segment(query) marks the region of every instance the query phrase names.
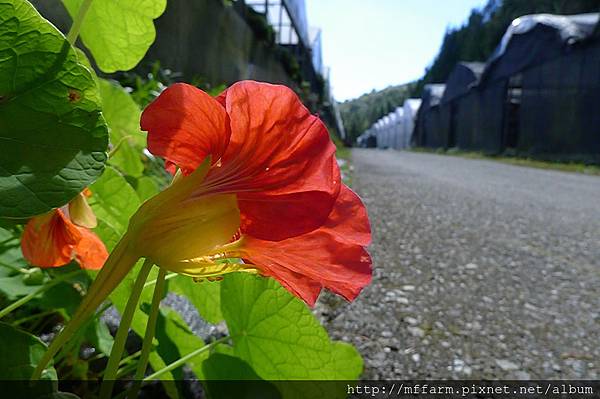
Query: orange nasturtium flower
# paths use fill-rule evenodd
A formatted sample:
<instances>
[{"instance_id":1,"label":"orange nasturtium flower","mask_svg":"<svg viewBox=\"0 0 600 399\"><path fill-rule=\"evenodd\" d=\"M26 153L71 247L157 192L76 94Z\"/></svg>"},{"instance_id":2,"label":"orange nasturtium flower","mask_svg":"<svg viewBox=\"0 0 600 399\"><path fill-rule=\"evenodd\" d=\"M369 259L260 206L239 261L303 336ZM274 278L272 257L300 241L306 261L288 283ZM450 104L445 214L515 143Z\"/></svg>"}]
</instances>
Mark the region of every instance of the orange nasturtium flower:
<instances>
[{"instance_id":1,"label":"orange nasturtium flower","mask_svg":"<svg viewBox=\"0 0 600 399\"><path fill-rule=\"evenodd\" d=\"M44 268L62 266L68 264L74 259L80 264L81 268L96 270L101 268L108 257L108 253L102 241L90 230L96 226L96 218L84 197L91 195L90 191L87 189L61 208L53 210L45 214L31 218L25 228L21 243L22 252L25 258L30 264Z\"/></svg>"},{"instance_id":2,"label":"orange nasturtium flower","mask_svg":"<svg viewBox=\"0 0 600 399\"><path fill-rule=\"evenodd\" d=\"M371 260L364 247L370 240L370 229L365 207L354 193L341 183L334 146L323 123L303 106L294 92L283 86L246 81L233 85L216 99L188 84L175 84L167 89L145 109L141 119L142 129L148 132L148 149L155 155L164 157L169 169L181 171L170 188L145 204L132 219L130 229L137 238L134 246L139 253L165 269L194 277L211 277L234 271L250 271L273 277L294 294L313 306L323 286L352 301L371 278ZM226 260L241 257L243 263Z\"/></svg>"},{"instance_id":3,"label":"orange nasturtium flower","mask_svg":"<svg viewBox=\"0 0 600 399\"><path fill-rule=\"evenodd\" d=\"M87 318L104 300L142 257L164 269L197 278L214 278L230 272L245 271L273 277L294 294L313 306L323 286L352 301L371 280L371 259L365 249L371 237L366 209L356 194L341 183L334 146L323 123L303 106L296 95L287 87L248 81L234 84L216 99L190 85L176 84L166 89L142 114L141 127L148 132L148 148L154 155L165 157L167 168L176 174L170 186L145 202L131 218L128 230L112 252L70 322L53 342L38 365L38 376L42 368Z\"/></svg>"}]
</instances>

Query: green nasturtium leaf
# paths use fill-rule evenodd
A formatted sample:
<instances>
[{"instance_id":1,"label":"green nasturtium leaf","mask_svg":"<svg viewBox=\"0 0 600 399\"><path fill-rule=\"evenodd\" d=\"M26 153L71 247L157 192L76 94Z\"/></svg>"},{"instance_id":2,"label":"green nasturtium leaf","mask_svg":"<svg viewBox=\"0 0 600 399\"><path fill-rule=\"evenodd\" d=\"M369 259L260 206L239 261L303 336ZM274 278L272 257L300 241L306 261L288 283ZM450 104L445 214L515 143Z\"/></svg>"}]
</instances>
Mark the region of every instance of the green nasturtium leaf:
<instances>
[{"instance_id":1,"label":"green nasturtium leaf","mask_svg":"<svg viewBox=\"0 0 600 399\"><path fill-rule=\"evenodd\" d=\"M55 285L43 293L40 297L39 301L35 302L40 309L45 310L62 310L68 314L66 315L71 315L74 313L82 299L81 292L76 287L73 282L65 281Z\"/></svg>"},{"instance_id":2,"label":"green nasturtium leaf","mask_svg":"<svg viewBox=\"0 0 600 399\"><path fill-rule=\"evenodd\" d=\"M144 202L155 195L159 193L160 189L158 183L152 178L148 176L143 176L135 180L136 184L135 189L140 199L140 201Z\"/></svg>"},{"instance_id":3,"label":"green nasturtium leaf","mask_svg":"<svg viewBox=\"0 0 600 399\"><path fill-rule=\"evenodd\" d=\"M337 353L326 332L304 303L292 295L273 279L241 273L237 273L225 277L221 287L221 299L222 311L234 342L234 353L249 364L261 378L268 380L293 380L300 379L323 380L338 379L346 376L335 366L341 366L337 360L341 356L349 360L349 352Z\"/></svg>"},{"instance_id":4,"label":"green nasturtium leaf","mask_svg":"<svg viewBox=\"0 0 600 399\"><path fill-rule=\"evenodd\" d=\"M0 374L3 380L29 380L36 366L46 350L46 346L37 337L16 328L6 323L0 322L0 342L4 343L0 347ZM57 380L56 372L52 366L48 366L42 373L41 379Z\"/></svg>"},{"instance_id":5,"label":"green nasturtium leaf","mask_svg":"<svg viewBox=\"0 0 600 399\"><path fill-rule=\"evenodd\" d=\"M91 5L86 15L81 28L80 35L82 42L91 52L99 68L103 71L109 73L129 70L135 67L144 56L150 46L154 42L156 34L153 21L163 13L166 7L166 0L94 0ZM62 0L72 18L76 18L83 0Z\"/></svg>"},{"instance_id":6,"label":"green nasturtium leaf","mask_svg":"<svg viewBox=\"0 0 600 399\"><path fill-rule=\"evenodd\" d=\"M207 281L199 282L195 282L191 277L180 275L170 281L170 286L173 292L185 296L196 308L201 316L210 323L217 324L223 320L223 316L221 312L220 299L220 292L221 282L213 282Z\"/></svg>"},{"instance_id":7,"label":"green nasturtium leaf","mask_svg":"<svg viewBox=\"0 0 600 399\"><path fill-rule=\"evenodd\" d=\"M221 287L221 300L222 310L234 343L234 354L249 364L260 378L273 382L285 399L313 397L344 398L345 394L343 387L347 380L355 380L363 367L359 354L345 343L331 342L326 332L303 302L292 295L273 279L260 277L243 273L237 273L225 277ZM279 382L287 380L320 380L325 382L314 384Z\"/></svg>"},{"instance_id":8,"label":"green nasturtium leaf","mask_svg":"<svg viewBox=\"0 0 600 399\"><path fill-rule=\"evenodd\" d=\"M129 219L140 205L139 201L135 192L124 177L115 169L110 166L106 168L105 172L90 188L92 195L88 198L88 202L97 217L98 224L94 231L106 246L110 253L126 231ZM93 276L96 272L89 272Z\"/></svg>"},{"instance_id":9,"label":"green nasturtium leaf","mask_svg":"<svg viewBox=\"0 0 600 399\"><path fill-rule=\"evenodd\" d=\"M50 365L43 370L40 380L30 382L30 377L48 347L38 338L28 333L6 323L0 322L0 342L4 343L0 347L0 387L3 393L3 397L18 398L52 398L57 392L58 386L56 370Z\"/></svg>"},{"instance_id":10,"label":"green nasturtium leaf","mask_svg":"<svg viewBox=\"0 0 600 399\"><path fill-rule=\"evenodd\" d=\"M236 357L220 353L212 353L203 363L204 374L208 380L259 380L260 378L248 364L242 360Z\"/></svg>"},{"instance_id":11,"label":"green nasturtium leaf","mask_svg":"<svg viewBox=\"0 0 600 399\"><path fill-rule=\"evenodd\" d=\"M125 89L116 83L103 79L99 79L99 84L102 103L103 114L109 127L110 135L110 140L113 147L108 163L114 166L121 170L124 174L136 177L141 176L144 169L144 165L142 161L143 151L146 141L145 136L140 130L140 120L141 112L139 107Z\"/></svg>"},{"instance_id":12,"label":"green nasturtium leaf","mask_svg":"<svg viewBox=\"0 0 600 399\"><path fill-rule=\"evenodd\" d=\"M0 291L9 301L13 301L19 298L33 293L41 288L42 284L36 285L27 284L26 282L25 275L21 274L16 275L7 277L0 277Z\"/></svg>"},{"instance_id":13,"label":"green nasturtium leaf","mask_svg":"<svg viewBox=\"0 0 600 399\"><path fill-rule=\"evenodd\" d=\"M28 264L23 257L20 245L20 237L16 232L6 229L0 227L0 277L10 276L15 273L15 269L27 268Z\"/></svg>"},{"instance_id":14,"label":"green nasturtium leaf","mask_svg":"<svg viewBox=\"0 0 600 399\"><path fill-rule=\"evenodd\" d=\"M261 380L248 364L239 358L219 353L214 353L202 363L205 378L204 387L208 394L208 398L239 398L237 399L254 398L271 399L282 398L276 387L271 383L267 381Z\"/></svg>"},{"instance_id":15,"label":"green nasturtium leaf","mask_svg":"<svg viewBox=\"0 0 600 399\"><path fill-rule=\"evenodd\" d=\"M363 371L364 363L362 358L354 346L344 342L338 341L334 341L332 344L332 357L331 370L335 380L358 380Z\"/></svg>"},{"instance_id":16,"label":"green nasturtium leaf","mask_svg":"<svg viewBox=\"0 0 600 399\"><path fill-rule=\"evenodd\" d=\"M56 28L46 20L25 0L0 0L0 148L0 217L22 218L46 212L55 207L62 206L92 182L102 173L107 155L108 136L107 127L101 113L97 86L90 70L80 63L75 51Z\"/></svg>"},{"instance_id":17,"label":"green nasturtium leaf","mask_svg":"<svg viewBox=\"0 0 600 399\"><path fill-rule=\"evenodd\" d=\"M88 201L100 223L110 226L119 237L125 233L129 223L129 219L137 210L140 204L137 194L121 173L111 167L107 167L104 174L93 184L90 187L92 194ZM102 230L100 228L99 235Z\"/></svg>"},{"instance_id":18,"label":"green nasturtium leaf","mask_svg":"<svg viewBox=\"0 0 600 399\"><path fill-rule=\"evenodd\" d=\"M99 318L95 318L87 325L85 337L92 345L107 356L109 356L113 346L114 340L105 322Z\"/></svg>"},{"instance_id":19,"label":"green nasturtium leaf","mask_svg":"<svg viewBox=\"0 0 600 399\"><path fill-rule=\"evenodd\" d=\"M156 351L167 364L171 363L188 354L204 346L204 342L191 331L185 322L177 312L167 307L162 307L157 320L157 325L155 337L158 343ZM187 364L196 375L196 378L203 379L202 363L208 356L210 352L206 351L190 359ZM184 375L181 367L171 371L176 380L184 379Z\"/></svg>"}]
</instances>

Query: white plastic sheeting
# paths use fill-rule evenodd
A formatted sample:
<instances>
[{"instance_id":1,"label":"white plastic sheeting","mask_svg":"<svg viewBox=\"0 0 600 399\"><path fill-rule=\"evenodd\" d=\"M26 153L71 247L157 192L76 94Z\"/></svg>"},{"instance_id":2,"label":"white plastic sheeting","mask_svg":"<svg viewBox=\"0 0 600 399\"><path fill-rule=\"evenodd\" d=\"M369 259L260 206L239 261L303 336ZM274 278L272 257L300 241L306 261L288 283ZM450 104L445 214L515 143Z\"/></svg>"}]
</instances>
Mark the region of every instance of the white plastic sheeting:
<instances>
[{"instance_id":1,"label":"white plastic sheeting","mask_svg":"<svg viewBox=\"0 0 600 399\"><path fill-rule=\"evenodd\" d=\"M391 136L390 131L391 127L394 122L390 114L385 116L381 119L381 123L380 128L377 135L377 144L378 148L386 149L390 147Z\"/></svg>"},{"instance_id":2,"label":"white plastic sheeting","mask_svg":"<svg viewBox=\"0 0 600 399\"><path fill-rule=\"evenodd\" d=\"M415 126L416 117L417 117L418 110L421 104L421 99L409 99L404 102L403 107L403 139L404 139L402 148L409 148L411 144L412 137Z\"/></svg>"},{"instance_id":3,"label":"white plastic sheeting","mask_svg":"<svg viewBox=\"0 0 600 399\"><path fill-rule=\"evenodd\" d=\"M383 117L376 122L357 139L358 145L364 147L376 147L382 149L392 148L399 150L409 148L415 124L416 116L421 103L421 99L407 99L401 107L397 107L394 111Z\"/></svg>"},{"instance_id":4,"label":"white plastic sheeting","mask_svg":"<svg viewBox=\"0 0 600 399\"><path fill-rule=\"evenodd\" d=\"M398 107L393 113L395 122L391 130L392 138L390 147L395 149L399 149L406 148L403 146L404 132L403 128L404 124L403 121L404 111L402 107Z\"/></svg>"}]
</instances>

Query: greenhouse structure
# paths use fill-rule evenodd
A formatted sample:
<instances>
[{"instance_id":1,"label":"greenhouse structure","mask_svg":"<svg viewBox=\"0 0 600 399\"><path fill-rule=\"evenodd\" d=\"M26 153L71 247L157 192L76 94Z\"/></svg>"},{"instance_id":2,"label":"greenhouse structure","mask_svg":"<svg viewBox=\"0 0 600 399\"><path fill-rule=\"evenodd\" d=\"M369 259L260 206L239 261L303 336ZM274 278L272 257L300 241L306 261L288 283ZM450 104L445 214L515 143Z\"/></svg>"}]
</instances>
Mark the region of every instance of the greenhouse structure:
<instances>
[{"instance_id":1,"label":"greenhouse structure","mask_svg":"<svg viewBox=\"0 0 600 399\"><path fill-rule=\"evenodd\" d=\"M398 149L403 149L404 132L403 128L404 126L403 119L404 109L401 107L397 107L393 113L395 122L392 127L391 133L392 137L391 148Z\"/></svg>"},{"instance_id":2,"label":"greenhouse structure","mask_svg":"<svg viewBox=\"0 0 600 399\"><path fill-rule=\"evenodd\" d=\"M418 146L431 147L444 147L448 139L441 134L448 129L443 129L441 121L440 103L446 88L445 84L429 84L424 86L421 105L417 114L416 132L415 139Z\"/></svg>"},{"instance_id":3,"label":"greenhouse structure","mask_svg":"<svg viewBox=\"0 0 600 399\"><path fill-rule=\"evenodd\" d=\"M509 150L518 154L552 159L600 161L600 115L594 109L600 101L600 43L598 29L599 13L568 16L541 14L520 17L513 21L496 50L485 65L470 63L459 63L447 80L445 91L438 103L430 85L424 89L417 127L417 145L434 148L457 148L495 154Z\"/></svg>"},{"instance_id":4,"label":"greenhouse structure","mask_svg":"<svg viewBox=\"0 0 600 399\"><path fill-rule=\"evenodd\" d=\"M403 125L402 130L403 134L402 147L400 148L409 148L411 144L412 136L414 131L417 114L419 108L421 104L421 99L407 99L403 105Z\"/></svg>"},{"instance_id":5,"label":"greenhouse structure","mask_svg":"<svg viewBox=\"0 0 600 399\"><path fill-rule=\"evenodd\" d=\"M357 144L361 147L386 149L391 148L399 150L410 147L411 139L413 132L418 109L421 103L421 99L407 99L402 106L398 107L393 111L376 122L357 139Z\"/></svg>"}]
</instances>

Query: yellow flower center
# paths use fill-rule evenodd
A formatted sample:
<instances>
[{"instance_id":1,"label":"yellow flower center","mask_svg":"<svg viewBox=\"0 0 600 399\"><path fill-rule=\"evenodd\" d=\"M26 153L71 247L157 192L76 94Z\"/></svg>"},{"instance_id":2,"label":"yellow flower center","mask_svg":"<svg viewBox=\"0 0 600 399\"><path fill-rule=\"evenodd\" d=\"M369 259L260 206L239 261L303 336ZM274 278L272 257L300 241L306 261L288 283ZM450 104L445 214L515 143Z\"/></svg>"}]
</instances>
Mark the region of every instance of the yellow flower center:
<instances>
[{"instance_id":1,"label":"yellow flower center","mask_svg":"<svg viewBox=\"0 0 600 399\"><path fill-rule=\"evenodd\" d=\"M148 258L161 267L171 271L196 277L213 277L235 271L256 271L252 266L227 260L232 257L243 240L231 241L240 226L240 213L235 194L223 194L193 195L201 192L202 184L210 166L210 159L206 159L190 176L177 176L167 189L145 202L135 215L131 218L127 235L130 239L133 247L139 256Z\"/></svg>"}]
</instances>

